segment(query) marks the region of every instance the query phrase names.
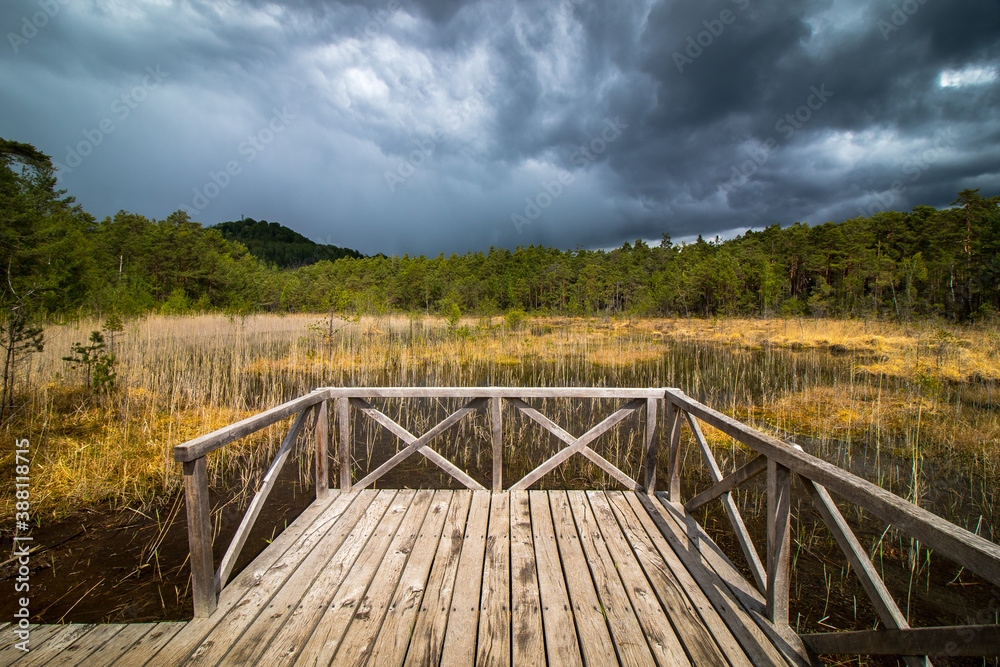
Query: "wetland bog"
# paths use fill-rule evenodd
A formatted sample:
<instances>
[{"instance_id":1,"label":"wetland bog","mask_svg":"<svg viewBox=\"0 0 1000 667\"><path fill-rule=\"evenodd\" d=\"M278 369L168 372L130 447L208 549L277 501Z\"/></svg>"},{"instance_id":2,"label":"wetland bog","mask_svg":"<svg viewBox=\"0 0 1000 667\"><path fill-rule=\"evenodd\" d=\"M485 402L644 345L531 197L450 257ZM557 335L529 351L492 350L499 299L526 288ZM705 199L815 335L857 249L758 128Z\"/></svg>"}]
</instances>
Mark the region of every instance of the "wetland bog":
<instances>
[{"instance_id":1,"label":"wetland bog","mask_svg":"<svg viewBox=\"0 0 1000 667\"><path fill-rule=\"evenodd\" d=\"M518 323L501 317L447 321L415 316L346 318L300 314L281 316L152 316L131 321L114 340L118 385L108 396L88 392L61 358L71 345L102 325L95 320L48 328L46 351L31 358L21 377L20 409L5 426L5 437L31 439L35 535L49 547L39 556L37 577L49 598L37 621L189 619L190 607L180 470L170 453L173 446L323 386L567 386L678 387L692 397L876 483L996 543L1000 534L996 483L1000 474L1000 341L997 328L830 320L688 320L532 318ZM913 625L995 622L997 591L844 502L841 507ZM875 616L837 548L801 491L795 493L792 622L799 631L872 628ZM214 493L216 544L224 544L288 426L281 423L208 457ZM250 538L242 564L312 499L310 457L305 449L298 464L287 469L259 524L271 523ZM491 467L488 419L484 417L462 424L434 447L481 482ZM505 455L505 480L528 471L556 448L550 436L514 415L504 419L505 442L519 444ZM597 451L628 474L638 477L642 426L636 419L600 440ZM380 401L377 406L411 431L420 433L459 405L455 401ZM612 401L549 400L543 411L573 433L583 432L610 410ZM354 429L354 455L361 475L394 454L400 443L359 420ZM616 488L616 483L578 456L541 481L544 488ZM385 487L453 487L452 479L413 457L379 483ZM744 486L735 497L758 544L763 540L763 484ZM729 437L706 428L706 435L726 473L748 461L747 452ZM722 514L713 504L700 517L736 564L743 562ZM695 447L685 447L684 497L691 497L710 483ZM5 498L4 527L11 525L12 500Z\"/></svg>"}]
</instances>

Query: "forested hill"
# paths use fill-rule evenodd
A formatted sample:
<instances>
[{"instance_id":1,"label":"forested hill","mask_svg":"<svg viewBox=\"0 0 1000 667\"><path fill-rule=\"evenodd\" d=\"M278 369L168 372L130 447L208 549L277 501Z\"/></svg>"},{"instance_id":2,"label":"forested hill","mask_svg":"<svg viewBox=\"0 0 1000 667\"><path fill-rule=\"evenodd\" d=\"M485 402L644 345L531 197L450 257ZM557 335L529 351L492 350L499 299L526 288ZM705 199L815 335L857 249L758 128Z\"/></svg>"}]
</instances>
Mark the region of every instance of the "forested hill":
<instances>
[{"instance_id":1,"label":"forested hill","mask_svg":"<svg viewBox=\"0 0 1000 667\"><path fill-rule=\"evenodd\" d=\"M251 218L245 218L239 221L224 222L214 226L226 240L242 243L255 258L282 268L295 268L326 260L334 261L346 257L361 258L362 254L356 250L330 245L318 244L291 229L276 222L258 221Z\"/></svg>"}]
</instances>

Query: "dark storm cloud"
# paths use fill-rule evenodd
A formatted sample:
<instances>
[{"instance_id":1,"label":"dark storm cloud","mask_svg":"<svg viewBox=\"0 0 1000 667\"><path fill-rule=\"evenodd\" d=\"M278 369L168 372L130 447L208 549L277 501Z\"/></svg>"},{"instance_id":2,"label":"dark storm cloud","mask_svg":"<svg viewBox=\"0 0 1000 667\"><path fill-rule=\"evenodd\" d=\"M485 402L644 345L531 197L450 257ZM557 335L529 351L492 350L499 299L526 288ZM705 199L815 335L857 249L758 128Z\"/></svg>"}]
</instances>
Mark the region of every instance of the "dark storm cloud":
<instances>
[{"instance_id":1,"label":"dark storm cloud","mask_svg":"<svg viewBox=\"0 0 1000 667\"><path fill-rule=\"evenodd\" d=\"M5 97L0 136L33 143L65 167L59 181L98 217L126 208L158 219L181 207L206 225L244 215L280 221L317 240L373 252L433 254L536 243L562 247L610 247L638 238L712 236L770 224L817 223L924 203L945 206L966 186L1000 194L997 148L1000 131L1000 6L993 2L932 0L764 2L760 0L621 2L582 0L539 2L396 0L333 3L310 0L139 1L17 0L0 8L0 90Z\"/></svg>"}]
</instances>

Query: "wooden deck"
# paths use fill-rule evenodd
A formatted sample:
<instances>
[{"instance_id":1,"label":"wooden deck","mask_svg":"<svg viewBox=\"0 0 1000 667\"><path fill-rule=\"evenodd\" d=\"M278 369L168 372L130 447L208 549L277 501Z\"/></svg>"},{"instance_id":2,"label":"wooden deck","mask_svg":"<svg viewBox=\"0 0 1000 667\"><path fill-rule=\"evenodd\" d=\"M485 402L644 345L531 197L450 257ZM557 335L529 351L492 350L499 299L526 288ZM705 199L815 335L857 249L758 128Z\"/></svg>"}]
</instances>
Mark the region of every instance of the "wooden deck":
<instances>
[{"instance_id":1,"label":"wooden deck","mask_svg":"<svg viewBox=\"0 0 1000 667\"><path fill-rule=\"evenodd\" d=\"M185 623L35 626L28 655L9 645L0 650L0 664L125 665L231 664L442 665L763 665L808 664L801 640L786 628L783 635L767 620L764 599L741 575L679 505L633 492L389 490L365 490L331 494L313 504L221 592L214 614Z\"/></svg>"}]
</instances>

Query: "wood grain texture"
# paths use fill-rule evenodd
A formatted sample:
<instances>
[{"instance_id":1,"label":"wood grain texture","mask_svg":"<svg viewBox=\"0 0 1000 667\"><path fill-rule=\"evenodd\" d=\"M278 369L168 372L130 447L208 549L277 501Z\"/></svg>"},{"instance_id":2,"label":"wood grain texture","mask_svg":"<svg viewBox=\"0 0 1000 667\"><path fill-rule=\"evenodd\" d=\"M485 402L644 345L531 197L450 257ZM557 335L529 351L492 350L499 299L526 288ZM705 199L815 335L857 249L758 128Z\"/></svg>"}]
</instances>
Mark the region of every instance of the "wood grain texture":
<instances>
[{"instance_id":1,"label":"wood grain texture","mask_svg":"<svg viewBox=\"0 0 1000 667\"><path fill-rule=\"evenodd\" d=\"M504 667L511 664L511 628L510 535L511 521L509 492L491 495L489 522L483 570L476 661L477 665Z\"/></svg>"},{"instance_id":2,"label":"wood grain texture","mask_svg":"<svg viewBox=\"0 0 1000 667\"><path fill-rule=\"evenodd\" d=\"M542 614L529 499L528 492L510 492L510 563L512 660L514 665L539 666L546 664Z\"/></svg>"},{"instance_id":3,"label":"wood grain texture","mask_svg":"<svg viewBox=\"0 0 1000 667\"><path fill-rule=\"evenodd\" d=\"M476 658L476 639L478 632L486 543L490 512L490 492L472 492L472 499L449 614L447 630L441 656L441 665L473 665Z\"/></svg>"},{"instance_id":4,"label":"wood grain texture","mask_svg":"<svg viewBox=\"0 0 1000 667\"><path fill-rule=\"evenodd\" d=\"M428 585L428 578L443 532L451 503L454 498L453 492L441 490L435 493L415 544L391 599L387 603L386 614L381 626L370 632L371 649L368 664L381 666L402 665L407 654L410 642L414 632L416 618ZM376 614L371 614L362 625L372 628L372 620ZM373 592L369 590L368 597L372 606L376 603ZM359 625L357 619L351 626L351 632L356 632L355 626ZM383 575L380 568L379 579Z\"/></svg>"},{"instance_id":5,"label":"wood grain texture","mask_svg":"<svg viewBox=\"0 0 1000 667\"><path fill-rule=\"evenodd\" d=\"M583 661L574 621L574 617L560 558L547 492L543 491L528 491L531 516L531 525L541 605L546 654L549 664L556 665L582 665Z\"/></svg>"},{"instance_id":6,"label":"wood grain texture","mask_svg":"<svg viewBox=\"0 0 1000 667\"><path fill-rule=\"evenodd\" d=\"M665 394L669 403L679 407L801 476L822 485L830 492L849 499L906 534L917 539L927 547L963 566L995 585L1000 586L1000 546L949 522L895 495L832 464L825 462L773 437L767 435L691 399L677 389L666 389Z\"/></svg>"},{"instance_id":7,"label":"wood grain texture","mask_svg":"<svg viewBox=\"0 0 1000 667\"><path fill-rule=\"evenodd\" d=\"M464 586L464 582L455 582L464 542L472 497L472 493L455 493L435 555L429 579L420 606L404 664L413 667L440 664L446 630L455 586Z\"/></svg>"},{"instance_id":8,"label":"wood grain texture","mask_svg":"<svg viewBox=\"0 0 1000 667\"><path fill-rule=\"evenodd\" d=\"M566 493L561 491L549 491L548 496L567 588L583 656L586 664L606 664L612 660L617 663L616 651L588 565Z\"/></svg>"}]
</instances>

